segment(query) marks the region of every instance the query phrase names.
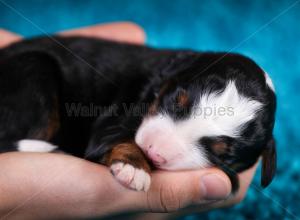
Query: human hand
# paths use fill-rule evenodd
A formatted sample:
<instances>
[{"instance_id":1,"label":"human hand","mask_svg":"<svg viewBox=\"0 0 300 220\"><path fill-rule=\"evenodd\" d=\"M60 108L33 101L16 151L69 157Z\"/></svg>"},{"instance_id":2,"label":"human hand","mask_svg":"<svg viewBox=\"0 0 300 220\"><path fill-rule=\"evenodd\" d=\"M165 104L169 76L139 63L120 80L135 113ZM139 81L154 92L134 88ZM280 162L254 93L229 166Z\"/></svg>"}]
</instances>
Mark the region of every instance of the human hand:
<instances>
[{"instance_id":1,"label":"human hand","mask_svg":"<svg viewBox=\"0 0 300 220\"><path fill-rule=\"evenodd\" d=\"M15 152L0 154L0 163L1 168L0 177L0 216L18 219L67 219L97 217L127 211L160 212L167 212L174 211L189 205L197 205L197 211L204 210L230 205L238 202L243 198L252 178L255 168L240 174L241 184L240 192L233 198L225 199L230 192L231 188L229 179L222 171L212 168L192 171L176 172L155 171L152 175L152 183L148 192L139 192L127 189L117 182L106 167L101 165L68 155L44 153L21 153ZM209 186L204 190L199 181L204 178L208 179Z\"/></svg>"},{"instance_id":2,"label":"human hand","mask_svg":"<svg viewBox=\"0 0 300 220\"><path fill-rule=\"evenodd\" d=\"M241 187L235 197L227 198L231 190L230 180L221 170L214 168L180 172L173 172L157 171L152 174L152 181L150 189L147 193L129 190L121 186L112 176L106 167L70 156L58 154L18 153L6 153L0 155L0 165L1 169L0 176L0 216L4 216L10 211L9 217L28 219L83 218L108 215L113 213L129 211L162 212L174 211L197 203L193 211L206 210L229 205L239 202L244 197L253 176L256 166L239 175ZM144 32L138 26L128 23L118 23L110 25L98 26L60 33L64 35L78 35L98 37L139 44L144 43ZM0 45L5 46L22 38L1 30L0 35ZM208 186L205 191L199 181L203 178L208 180ZM212 177L220 177L215 179Z\"/></svg>"},{"instance_id":3,"label":"human hand","mask_svg":"<svg viewBox=\"0 0 300 220\"><path fill-rule=\"evenodd\" d=\"M117 22L115 23L105 24L92 26L83 28L70 30L59 33L60 35L67 36L74 36L74 35L90 37L97 37L116 41L137 44L144 44L145 40L145 34L142 28L137 25L133 23L127 22ZM16 42L22 39L22 36L16 34L0 28L0 48L7 46L12 43Z\"/></svg>"}]
</instances>

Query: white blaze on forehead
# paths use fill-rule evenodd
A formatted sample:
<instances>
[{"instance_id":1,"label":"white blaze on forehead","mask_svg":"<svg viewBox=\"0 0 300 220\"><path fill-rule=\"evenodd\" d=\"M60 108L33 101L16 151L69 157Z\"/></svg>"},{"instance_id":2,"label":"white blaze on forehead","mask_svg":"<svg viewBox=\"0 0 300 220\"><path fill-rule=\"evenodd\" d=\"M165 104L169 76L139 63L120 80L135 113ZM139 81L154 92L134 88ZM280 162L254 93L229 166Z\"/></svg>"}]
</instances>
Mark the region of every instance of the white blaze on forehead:
<instances>
[{"instance_id":1,"label":"white blaze on forehead","mask_svg":"<svg viewBox=\"0 0 300 220\"><path fill-rule=\"evenodd\" d=\"M267 85L268 85L273 92L275 92L275 87L270 77L267 72L264 72L264 73L266 80Z\"/></svg>"},{"instance_id":2,"label":"white blaze on forehead","mask_svg":"<svg viewBox=\"0 0 300 220\"><path fill-rule=\"evenodd\" d=\"M178 123L181 131L191 138L198 138L204 136L218 136L223 135L233 137L238 137L243 126L254 118L257 111L261 108L262 104L259 102L243 96L239 93L234 82L230 80L224 90L220 93L215 92L202 94L198 102L194 107L191 115L188 120L185 120Z\"/></svg>"},{"instance_id":3,"label":"white blaze on forehead","mask_svg":"<svg viewBox=\"0 0 300 220\"><path fill-rule=\"evenodd\" d=\"M204 147L199 146L199 141L202 137L209 136L223 136L238 137L244 125L255 117L256 112L263 106L260 102L243 96L238 92L234 81L229 81L225 88L222 92L207 92L202 94L199 99L193 107L191 112L188 118L181 120L175 121L166 113L162 113L152 117L145 119L138 130L135 138L136 142L142 149L150 145L158 146L157 150L165 157L169 157L171 161L180 153L182 156L177 162L167 167L169 169L188 168L205 167L209 165L209 161Z\"/></svg>"}]
</instances>

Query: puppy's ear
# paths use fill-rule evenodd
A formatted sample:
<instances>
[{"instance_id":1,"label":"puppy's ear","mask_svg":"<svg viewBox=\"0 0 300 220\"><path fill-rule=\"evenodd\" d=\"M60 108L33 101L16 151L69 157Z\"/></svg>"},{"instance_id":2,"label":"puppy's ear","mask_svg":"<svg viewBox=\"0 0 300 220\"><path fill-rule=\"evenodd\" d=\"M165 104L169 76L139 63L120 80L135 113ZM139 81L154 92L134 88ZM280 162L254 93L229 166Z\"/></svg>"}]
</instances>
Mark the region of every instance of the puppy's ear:
<instances>
[{"instance_id":1,"label":"puppy's ear","mask_svg":"<svg viewBox=\"0 0 300 220\"><path fill-rule=\"evenodd\" d=\"M268 143L266 148L265 149L262 154L262 165L261 182L261 186L265 188L266 187L269 185L274 177L276 170L277 159L275 141L273 137Z\"/></svg>"}]
</instances>

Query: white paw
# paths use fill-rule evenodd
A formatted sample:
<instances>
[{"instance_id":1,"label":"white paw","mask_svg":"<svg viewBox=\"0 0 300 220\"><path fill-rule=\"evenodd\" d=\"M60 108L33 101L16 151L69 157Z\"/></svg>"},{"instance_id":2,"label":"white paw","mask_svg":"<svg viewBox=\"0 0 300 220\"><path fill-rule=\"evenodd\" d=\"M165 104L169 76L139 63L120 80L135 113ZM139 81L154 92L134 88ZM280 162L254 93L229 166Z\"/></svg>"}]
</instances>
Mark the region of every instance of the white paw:
<instances>
[{"instance_id":1,"label":"white paw","mask_svg":"<svg viewBox=\"0 0 300 220\"><path fill-rule=\"evenodd\" d=\"M142 169L136 168L132 165L121 162L118 162L113 164L110 168L113 174L118 181L123 185L129 188L139 191L146 191L149 189L151 181L151 177L150 176L147 172Z\"/></svg>"}]
</instances>

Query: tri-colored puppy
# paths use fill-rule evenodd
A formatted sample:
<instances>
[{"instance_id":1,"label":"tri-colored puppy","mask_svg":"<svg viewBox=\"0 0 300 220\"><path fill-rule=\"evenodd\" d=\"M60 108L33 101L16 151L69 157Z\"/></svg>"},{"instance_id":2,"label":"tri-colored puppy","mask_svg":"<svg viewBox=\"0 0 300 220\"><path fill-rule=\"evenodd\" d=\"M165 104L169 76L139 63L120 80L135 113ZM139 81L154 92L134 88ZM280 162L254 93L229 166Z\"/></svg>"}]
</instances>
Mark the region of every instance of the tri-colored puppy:
<instances>
[{"instance_id":1,"label":"tri-colored puppy","mask_svg":"<svg viewBox=\"0 0 300 220\"><path fill-rule=\"evenodd\" d=\"M216 166L225 171L231 179L234 192L238 189L237 173L249 168L262 156L263 160L262 173L262 185L267 186L273 178L276 167L276 155L274 139L272 135L276 103L272 81L264 71L250 59L237 54L215 53L202 53L190 51L170 50L159 50L146 47L112 42L98 39L75 37L44 37L23 41L0 50L0 152L17 151L47 152L55 150L57 145L62 151L109 166L114 176L125 186L138 190L148 190L151 181L150 172L153 168L169 170L195 169Z\"/></svg>"}]
</instances>

